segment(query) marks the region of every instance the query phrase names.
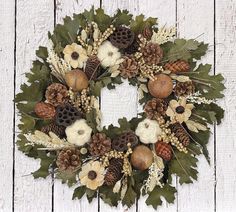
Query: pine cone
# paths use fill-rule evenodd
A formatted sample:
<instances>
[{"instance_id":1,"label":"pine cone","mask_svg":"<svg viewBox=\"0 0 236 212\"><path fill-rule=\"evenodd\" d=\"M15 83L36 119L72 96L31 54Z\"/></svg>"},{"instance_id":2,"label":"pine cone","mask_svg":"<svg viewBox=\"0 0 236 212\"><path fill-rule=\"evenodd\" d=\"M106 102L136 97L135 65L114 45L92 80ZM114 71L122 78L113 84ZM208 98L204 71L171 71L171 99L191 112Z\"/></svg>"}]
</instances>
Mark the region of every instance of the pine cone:
<instances>
[{"instance_id":1,"label":"pine cone","mask_svg":"<svg viewBox=\"0 0 236 212\"><path fill-rule=\"evenodd\" d=\"M67 87L59 83L54 83L47 87L45 96L47 101L54 106L57 107L57 106L62 104L68 102L68 92Z\"/></svg>"},{"instance_id":2,"label":"pine cone","mask_svg":"<svg viewBox=\"0 0 236 212\"><path fill-rule=\"evenodd\" d=\"M175 135L178 139L185 147L189 145L190 141L189 135L187 133L179 123L174 123L176 124L172 124L170 127L173 134L174 133Z\"/></svg>"},{"instance_id":3,"label":"pine cone","mask_svg":"<svg viewBox=\"0 0 236 212\"><path fill-rule=\"evenodd\" d=\"M152 34L152 30L149 26L145 26L142 32L143 37L147 39L148 40L150 40L152 36L153 32Z\"/></svg>"},{"instance_id":4,"label":"pine cone","mask_svg":"<svg viewBox=\"0 0 236 212\"><path fill-rule=\"evenodd\" d=\"M55 114L56 114L56 110L55 110L54 106L51 105L47 103L42 102L38 102L37 104L36 102L36 106L35 104L34 110L37 116L43 119L50 119L54 118Z\"/></svg>"},{"instance_id":5,"label":"pine cone","mask_svg":"<svg viewBox=\"0 0 236 212\"><path fill-rule=\"evenodd\" d=\"M156 119L161 116L165 116L165 115L167 108L167 102L165 100L157 98L152 98L154 99L149 100L146 104L144 108L145 112L146 113L148 118L152 119Z\"/></svg>"},{"instance_id":6,"label":"pine cone","mask_svg":"<svg viewBox=\"0 0 236 212\"><path fill-rule=\"evenodd\" d=\"M190 70L190 66L189 63L183 60L178 60L174 62L170 62L166 64L165 63L164 69L166 69L172 72L173 73L182 72L186 72Z\"/></svg>"},{"instance_id":7,"label":"pine cone","mask_svg":"<svg viewBox=\"0 0 236 212\"><path fill-rule=\"evenodd\" d=\"M117 28L116 29L113 34L110 35L109 39L112 44L116 47L120 49L124 49L131 45L133 43L135 35L134 34L129 28L122 26L121 26Z\"/></svg>"},{"instance_id":8,"label":"pine cone","mask_svg":"<svg viewBox=\"0 0 236 212\"><path fill-rule=\"evenodd\" d=\"M109 186L111 186L115 185L115 183L121 179L122 175L123 164L123 160L119 158L114 158L110 160L110 164L109 165L106 173L104 179L105 184Z\"/></svg>"},{"instance_id":9,"label":"pine cone","mask_svg":"<svg viewBox=\"0 0 236 212\"><path fill-rule=\"evenodd\" d=\"M49 132L51 132L55 133L58 137L63 138L65 137L65 127L56 125L53 121L52 123L51 123L48 125L42 127L41 130L43 132L47 134L49 134Z\"/></svg>"},{"instance_id":10,"label":"pine cone","mask_svg":"<svg viewBox=\"0 0 236 212\"><path fill-rule=\"evenodd\" d=\"M142 48L141 49L141 53L143 54L143 58L145 62L149 65L153 65L153 64L157 65L161 60L163 56L163 51L159 45L158 44L149 42L147 45Z\"/></svg>"},{"instance_id":11,"label":"pine cone","mask_svg":"<svg viewBox=\"0 0 236 212\"><path fill-rule=\"evenodd\" d=\"M187 96L193 93L194 93L195 89L195 87L192 81L187 81L185 82L177 82L175 87L174 90L175 95L179 97L182 96Z\"/></svg>"},{"instance_id":12,"label":"pine cone","mask_svg":"<svg viewBox=\"0 0 236 212\"><path fill-rule=\"evenodd\" d=\"M69 104L64 104L66 105L61 105L57 107L56 112L56 123L57 125L66 127L72 124L73 123L77 120L82 118L82 115L76 108Z\"/></svg>"},{"instance_id":13,"label":"pine cone","mask_svg":"<svg viewBox=\"0 0 236 212\"><path fill-rule=\"evenodd\" d=\"M171 145L166 143L162 141L158 141L155 145L156 154L161 157L165 160L167 161L171 160L172 156L172 150Z\"/></svg>"},{"instance_id":14,"label":"pine cone","mask_svg":"<svg viewBox=\"0 0 236 212\"><path fill-rule=\"evenodd\" d=\"M132 150L138 143L138 139L134 132L130 131L129 131L127 132L126 132L115 138L112 142L112 149L123 152L128 150L128 147L127 146L129 142L131 145Z\"/></svg>"},{"instance_id":15,"label":"pine cone","mask_svg":"<svg viewBox=\"0 0 236 212\"><path fill-rule=\"evenodd\" d=\"M136 59L130 56L126 56L125 55L124 60L120 65L119 69L121 73L120 73L123 78L131 78L136 76L138 72L138 62L135 60Z\"/></svg>"},{"instance_id":16,"label":"pine cone","mask_svg":"<svg viewBox=\"0 0 236 212\"><path fill-rule=\"evenodd\" d=\"M133 54L138 51L139 47L139 44L136 38L131 45L127 47L124 51L126 52L124 53L131 54L129 55Z\"/></svg>"},{"instance_id":17,"label":"pine cone","mask_svg":"<svg viewBox=\"0 0 236 212\"><path fill-rule=\"evenodd\" d=\"M96 133L96 134L92 136L91 142L89 144L89 151L92 156L103 156L103 155L111 150L111 142L110 138L109 138L103 133Z\"/></svg>"},{"instance_id":18,"label":"pine cone","mask_svg":"<svg viewBox=\"0 0 236 212\"><path fill-rule=\"evenodd\" d=\"M71 171L71 172L75 171L79 168L80 168L81 163L80 156L80 151L78 149L72 148L68 148L70 149L64 149L61 151L60 152L57 158L56 163L60 171Z\"/></svg>"},{"instance_id":19,"label":"pine cone","mask_svg":"<svg viewBox=\"0 0 236 212\"><path fill-rule=\"evenodd\" d=\"M100 65L100 61L98 60L97 56L93 56L89 57L86 63L85 69L85 73L90 81L91 79L93 80L97 78L98 74L98 70Z\"/></svg>"}]
</instances>

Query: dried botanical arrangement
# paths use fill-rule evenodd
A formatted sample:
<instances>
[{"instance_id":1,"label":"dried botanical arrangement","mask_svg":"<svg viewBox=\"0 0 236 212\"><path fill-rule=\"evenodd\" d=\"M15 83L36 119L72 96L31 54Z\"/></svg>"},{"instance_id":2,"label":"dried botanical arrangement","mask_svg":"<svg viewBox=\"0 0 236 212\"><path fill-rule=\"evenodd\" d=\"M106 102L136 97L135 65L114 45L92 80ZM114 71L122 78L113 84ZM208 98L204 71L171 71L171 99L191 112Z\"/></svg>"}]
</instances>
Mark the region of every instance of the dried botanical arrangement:
<instances>
[{"instance_id":1,"label":"dried botanical arrangement","mask_svg":"<svg viewBox=\"0 0 236 212\"><path fill-rule=\"evenodd\" d=\"M178 176L179 184L190 183L197 179L197 156L203 154L209 163L207 147L210 134L209 124L220 124L225 111L215 103L216 99L225 96L221 93L225 89L222 75L210 75L211 65L197 63L206 53L209 45L194 39L190 40L175 38L175 28L158 27L157 18L146 18L142 15L135 17L127 11L118 10L114 16L110 17L102 9L92 10L64 18L64 24L56 26L53 33L49 33L50 47L40 47L36 52L38 59L33 62L33 66L30 72L26 74L28 82L21 86L21 92L17 94L15 100L21 118L19 128L21 132L17 143L19 150L28 156L41 160L40 168L32 174L36 178L45 178L53 172L58 179L69 186L76 186L72 199L80 199L85 195L90 202L99 195L104 202L114 207L121 201L123 205L131 207L140 196L147 195L146 204L151 205L156 209L162 202L163 197L169 204L174 202L176 190L172 183L173 176ZM107 127L100 126L102 116L99 105L101 88L114 89L116 85L122 83L123 79L128 80L130 84L137 87L140 102L143 106L143 113L130 120L123 118L119 119L119 127L111 125Z\"/></svg>"}]
</instances>

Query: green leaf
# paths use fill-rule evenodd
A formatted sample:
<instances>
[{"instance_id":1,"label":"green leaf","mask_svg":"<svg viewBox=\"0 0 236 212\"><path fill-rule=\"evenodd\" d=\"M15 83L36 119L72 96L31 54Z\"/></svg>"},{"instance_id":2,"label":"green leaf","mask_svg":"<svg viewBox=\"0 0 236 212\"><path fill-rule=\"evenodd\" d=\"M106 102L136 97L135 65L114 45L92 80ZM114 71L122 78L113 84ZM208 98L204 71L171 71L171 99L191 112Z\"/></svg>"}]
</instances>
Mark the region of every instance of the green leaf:
<instances>
[{"instance_id":1,"label":"green leaf","mask_svg":"<svg viewBox=\"0 0 236 212\"><path fill-rule=\"evenodd\" d=\"M153 189L152 193L151 191L146 201L147 206L148 205L151 205L154 209L158 209L156 208L162 204L161 196L162 198L163 196L168 203L173 203L175 199L175 194L177 191L176 189L168 184L166 184L161 188L157 186Z\"/></svg>"},{"instance_id":2,"label":"green leaf","mask_svg":"<svg viewBox=\"0 0 236 212\"><path fill-rule=\"evenodd\" d=\"M28 133L30 131L34 129L35 125L35 119L28 115L24 114L22 114L20 119L21 123L18 126L22 133Z\"/></svg>"},{"instance_id":3,"label":"green leaf","mask_svg":"<svg viewBox=\"0 0 236 212\"><path fill-rule=\"evenodd\" d=\"M38 50L37 49L36 54L37 56L45 61L47 60L48 55L47 48L45 47L40 46Z\"/></svg>"},{"instance_id":4,"label":"green leaf","mask_svg":"<svg viewBox=\"0 0 236 212\"><path fill-rule=\"evenodd\" d=\"M193 183L192 179L197 180L197 175L198 171L196 170L197 166L198 159L194 157L191 153L185 153L177 151L175 151L174 156L174 157L169 163L169 176L170 178L172 174L176 174L179 178L179 182L182 186L183 183Z\"/></svg>"},{"instance_id":5,"label":"green leaf","mask_svg":"<svg viewBox=\"0 0 236 212\"><path fill-rule=\"evenodd\" d=\"M128 13L130 12L127 10L122 10L122 11L119 9L118 9L116 14L114 16L112 22L115 27L117 27L121 25L125 25L127 26L129 25L133 15Z\"/></svg>"},{"instance_id":6,"label":"green leaf","mask_svg":"<svg viewBox=\"0 0 236 212\"><path fill-rule=\"evenodd\" d=\"M36 171L32 173L35 179L36 178L45 178L50 174L49 169L49 168L54 161L55 160L55 156L47 156L47 153L44 151L38 151L38 158L42 159L41 160L40 164L40 168Z\"/></svg>"},{"instance_id":7,"label":"green leaf","mask_svg":"<svg viewBox=\"0 0 236 212\"><path fill-rule=\"evenodd\" d=\"M103 32L110 26L112 22L112 18L108 15L105 14L103 9L99 8L96 11L96 13L94 19L95 19L97 24L98 24L99 29Z\"/></svg>"},{"instance_id":8,"label":"green leaf","mask_svg":"<svg viewBox=\"0 0 236 212\"><path fill-rule=\"evenodd\" d=\"M124 197L122 201L122 205L124 206L125 205L129 208L135 203L137 195L136 192L135 193L133 186L134 188L134 180L131 176L128 180L128 187Z\"/></svg>"},{"instance_id":9,"label":"green leaf","mask_svg":"<svg viewBox=\"0 0 236 212\"><path fill-rule=\"evenodd\" d=\"M90 203L91 203L93 199L97 197L97 191L95 190L93 190L86 188L86 196L89 202Z\"/></svg>"},{"instance_id":10,"label":"green leaf","mask_svg":"<svg viewBox=\"0 0 236 212\"><path fill-rule=\"evenodd\" d=\"M74 190L74 191L72 199L73 199L73 200L77 198L80 199L83 197L86 192L86 186L80 186L78 187Z\"/></svg>"},{"instance_id":11,"label":"green leaf","mask_svg":"<svg viewBox=\"0 0 236 212\"><path fill-rule=\"evenodd\" d=\"M196 90L198 90L201 92L202 96L208 99L222 98L225 95L221 92L225 89L225 87L223 83L224 78L221 74L213 75L209 75L209 73L211 69L211 65L209 64L204 64L206 65L200 64L197 69L192 72L188 72L183 74L189 76L191 80L195 83Z\"/></svg>"},{"instance_id":12,"label":"green leaf","mask_svg":"<svg viewBox=\"0 0 236 212\"><path fill-rule=\"evenodd\" d=\"M86 119L87 123L92 129L95 134L97 131L97 126L96 122L97 124L96 120L97 114L95 109L94 108L88 113L86 113Z\"/></svg>"},{"instance_id":13,"label":"green leaf","mask_svg":"<svg viewBox=\"0 0 236 212\"><path fill-rule=\"evenodd\" d=\"M77 173L76 172L66 171L58 171L56 174L56 178L61 180L63 185L65 183L70 187L77 183L76 176Z\"/></svg>"},{"instance_id":14,"label":"green leaf","mask_svg":"<svg viewBox=\"0 0 236 212\"><path fill-rule=\"evenodd\" d=\"M146 17L142 14L138 16L136 16L134 20L131 20L130 27L131 30L136 34L137 34L141 33L146 26L152 27L153 26L157 24L157 20L156 18L152 18L150 17L147 19L145 20L144 18Z\"/></svg>"},{"instance_id":15,"label":"green leaf","mask_svg":"<svg viewBox=\"0 0 236 212\"><path fill-rule=\"evenodd\" d=\"M111 206L117 206L118 204L119 199L120 201L120 197L118 193L114 193L113 191L113 187L108 187L110 186L103 185L103 186L99 188L99 192L100 196L105 203L110 205Z\"/></svg>"}]
</instances>

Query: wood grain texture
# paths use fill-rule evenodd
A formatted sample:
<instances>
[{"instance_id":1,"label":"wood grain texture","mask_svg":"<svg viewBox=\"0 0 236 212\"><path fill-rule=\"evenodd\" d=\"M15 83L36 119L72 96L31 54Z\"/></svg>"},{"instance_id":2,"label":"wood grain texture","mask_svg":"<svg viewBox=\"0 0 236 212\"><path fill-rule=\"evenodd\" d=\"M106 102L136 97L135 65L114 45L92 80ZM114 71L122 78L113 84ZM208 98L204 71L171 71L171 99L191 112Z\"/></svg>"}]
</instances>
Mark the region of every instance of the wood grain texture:
<instances>
[{"instance_id":1,"label":"wood grain texture","mask_svg":"<svg viewBox=\"0 0 236 212\"><path fill-rule=\"evenodd\" d=\"M14 6L14 2L15 1L11 0L6 2L0 1L0 20L6 20L4 21L0 21L0 27L1 31L0 36L0 60L1 68L0 87L1 95L0 99L1 103L0 105L1 123L3 124L0 130L0 171L1 175L0 192L0 211L5 212L11 211L12 207L13 184L13 147L13 125L14 127L13 118L14 108L13 104L14 92L14 29L15 24L14 17L15 11Z\"/></svg>"},{"instance_id":2,"label":"wood grain texture","mask_svg":"<svg viewBox=\"0 0 236 212\"><path fill-rule=\"evenodd\" d=\"M225 108L225 117L222 125L216 127L216 132L216 193L216 211L221 211L234 212L236 209L235 203L236 197L236 162L235 164L236 156L236 140L235 136L236 124L236 57L236 2L231 0L226 1L218 0L216 2L216 48L216 73L222 73L226 79L225 81L225 85L227 89L225 92L225 98L219 102L221 106Z\"/></svg>"},{"instance_id":3,"label":"wood grain texture","mask_svg":"<svg viewBox=\"0 0 236 212\"><path fill-rule=\"evenodd\" d=\"M63 185L60 180L55 179L54 182L54 190L53 194L54 204L54 212L62 212L75 211L79 212L90 211L98 211L98 199L94 199L92 203L89 204L86 197L84 197L80 200L76 200L72 201L73 189L77 187L70 188L69 189L67 185ZM55 13L56 15L56 23L60 23L64 22L62 21L65 16L72 16L74 12L75 13L79 13L84 11L84 8L88 10L94 5L95 8L97 8L101 5L99 0L69 0L71 1L65 0L57 0L56 3Z\"/></svg>"},{"instance_id":4,"label":"wood grain texture","mask_svg":"<svg viewBox=\"0 0 236 212\"><path fill-rule=\"evenodd\" d=\"M177 10L177 25L178 37L193 38L197 38L197 40L207 42L210 46L210 50L201 62L206 63L214 64L214 6L214 1L212 0L206 2L205 0L193 1L195 0L184 0L178 1ZM194 182L194 184L186 185L178 185L178 210L182 212L187 212L191 210L200 211L204 211L214 212L214 198L215 192L214 188L215 184L214 167L214 129L212 128L213 133L209 141L208 148L211 161L210 167L207 162L203 156L199 157L198 168L199 173L198 177L198 181ZM212 71L212 75L213 73L214 65L213 64Z\"/></svg>"},{"instance_id":5,"label":"wood grain texture","mask_svg":"<svg viewBox=\"0 0 236 212\"><path fill-rule=\"evenodd\" d=\"M53 15L54 5L51 0L30 1L22 0L17 2L17 12L16 17L17 21L16 34L16 84L17 89L16 92L19 92L20 84L25 81L24 73L28 72L32 66L32 60L36 59L35 52L39 45L45 45L47 42L47 31L53 28L54 19ZM51 211L52 205L52 187L51 178L46 179L34 180L30 173L39 167L39 160L29 159L16 149L15 166L15 185L14 208L14 212L25 212L31 211L40 212L44 211L47 212Z\"/></svg>"}]
</instances>

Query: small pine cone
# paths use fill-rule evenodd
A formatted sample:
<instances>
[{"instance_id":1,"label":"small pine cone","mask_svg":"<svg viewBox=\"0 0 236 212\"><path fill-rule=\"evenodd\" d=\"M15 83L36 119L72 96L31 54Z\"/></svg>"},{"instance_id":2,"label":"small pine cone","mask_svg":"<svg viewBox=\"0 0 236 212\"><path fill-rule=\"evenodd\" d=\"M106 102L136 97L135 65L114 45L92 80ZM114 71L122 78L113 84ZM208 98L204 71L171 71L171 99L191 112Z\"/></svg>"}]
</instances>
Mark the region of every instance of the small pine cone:
<instances>
[{"instance_id":1,"label":"small pine cone","mask_svg":"<svg viewBox=\"0 0 236 212\"><path fill-rule=\"evenodd\" d=\"M124 59L124 61L120 64L119 69L121 73L120 73L123 78L131 78L136 76L138 72L138 62L135 60L136 59L130 56L125 56Z\"/></svg>"},{"instance_id":2,"label":"small pine cone","mask_svg":"<svg viewBox=\"0 0 236 212\"><path fill-rule=\"evenodd\" d=\"M39 102L35 104L34 110L37 116L43 119L50 119L54 118L55 114L56 114L56 110L55 110L54 106L53 106L50 104L43 102Z\"/></svg>"},{"instance_id":3,"label":"small pine cone","mask_svg":"<svg viewBox=\"0 0 236 212\"><path fill-rule=\"evenodd\" d=\"M66 127L70 125L76 121L77 120L82 118L82 115L76 108L69 104L64 104L66 105L61 105L57 107L56 112L56 118L55 116L56 123L57 125Z\"/></svg>"},{"instance_id":4,"label":"small pine cone","mask_svg":"<svg viewBox=\"0 0 236 212\"><path fill-rule=\"evenodd\" d=\"M159 45L155 43L150 42L142 48L141 49L141 53L143 54L143 58L145 62L149 65L153 65L153 64L157 65L161 60L163 56L163 51Z\"/></svg>"},{"instance_id":5,"label":"small pine cone","mask_svg":"<svg viewBox=\"0 0 236 212\"><path fill-rule=\"evenodd\" d=\"M183 60L178 60L174 62L170 62L166 64L165 63L164 69L167 70L171 71L173 73L184 72L188 72L190 70L190 66L189 63Z\"/></svg>"},{"instance_id":6,"label":"small pine cone","mask_svg":"<svg viewBox=\"0 0 236 212\"><path fill-rule=\"evenodd\" d=\"M89 57L86 63L85 69L85 73L90 81L91 79L93 80L97 78L98 74L98 70L100 65L100 61L98 60L97 56L93 56Z\"/></svg>"},{"instance_id":7,"label":"small pine cone","mask_svg":"<svg viewBox=\"0 0 236 212\"><path fill-rule=\"evenodd\" d=\"M166 101L162 99L156 98L152 98L154 99L149 100L146 104L144 108L145 112L146 113L148 118L152 119L156 119L162 116L166 116L165 115L167 109L167 105L168 106Z\"/></svg>"},{"instance_id":8,"label":"small pine cone","mask_svg":"<svg viewBox=\"0 0 236 212\"><path fill-rule=\"evenodd\" d=\"M136 53L137 52L139 48L139 44L136 38L131 45L127 47L124 51L126 52L124 53L131 54L129 55Z\"/></svg>"},{"instance_id":9,"label":"small pine cone","mask_svg":"<svg viewBox=\"0 0 236 212\"><path fill-rule=\"evenodd\" d=\"M67 87L59 83L54 83L49 86L48 87L46 91L45 95L47 102L51 104L56 107L59 105L63 104L67 102L68 102L69 98L68 97L68 92Z\"/></svg>"},{"instance_id":10,"label":"small pine cone","mask_svg":"<svg viewBox=\"0 0 236 212\"><path fill-rule=\"evenodd\" d=\"M120 49L125 49L133 43L135 37L134 32L132 32L129 28L122 26L118 27L117 27L113 34L110 35L109 39L112 44L116 47Z\"/></svg>"},{"instance_id":11,"label":"small pine cone","mask_svg":"<svg viewBox=\"0 0 236 212\"><path fill-rule=\"evenodd\" d=\"M182 96L187 96L193 93L194 93L195 89L195 87L192 81L187 81L185 82L177 82L175 87L174 90L175 95L179 97Z\"/></svg>"},{"instance_id":12,"label":"small pine cone","mask_svg":"<svg viewBox=\"0 0 236 212\"><path fill-rule=\"evenodd\" d=\"M142 32L143 37L147 39L148 40L150 40L152 36L153 32L152 34L152 30L149 26L145 26Z\"/></svg>"},{"instance_id":13,"label":"small pine cone","mask_svg":"<svg viewBox=\"0 0 236 212\"><path fill-rule=\"evenodd\" d=\"M80 155L80 151L78 149L74 148L67 148L69 149L64 149L60 151L57 158L56 163L60 171L72 171L70 172L76 171L79 167L80 169L81 164Z\"/></svg>"},{"instance_id":14,"label":"small pine cone","mask_svg":"<svg viewBox=\"0 0 236 212\"><path fill-rule=\"evenodd\" d=\"M58 137L63 138L65 137L65 127L56 125L53 121L52 123L51 123L48 125L42 127L41 130L43 132L47 134L49 134L49 132L51 132L55 133Z\"/></svg>"},{"instance_id":15,"label":"small pine cone","mask_svg":"<svg viewBox=\"0 0 236 212\"><path fill-rule=\"evenodd\" d=\"M185 147L189 145L190 141L189 135L187 133L179 123L174 123L176 124L172 124L170 127L173 134L174 133L175 135L178 139Z\"/></svg>"},{"instance_id":16,"label":"small pine cone","mask_svg":"<svg viewBox=\"0 0 236 212\"><path fill-rule=\"evenodd\" d=\"M130 131L129 131L127 132L126 132L115 138L112 142L112 149L122 152L127 151L128 149L128 143L130 143L132 150L138 143L138 139L134 132Z\"/></svg>"},{"instance_id":17,"label":"small pine cone","mask_svg":"<svg viewBox=\"0 0 236 212\"><path fill-rule=\"evenodd\" d=\"M109 186L114 186L116 182L120 180L122 176L123 163L123 159L119 158L112 158L109 165L106 173L104 179L105 184Z\"/></svg>"},{"instance_id":18,"label":"small pine cone","mask_svg":"<svg viewBox=\"0 0 236 212\"><path fill-rule=\"evenodd\" d=\"M162 141L158 141L155 145L156 154L162 158L167 161L171 160L172 156L172 150L171 145L166 143Z\"/></svg>"},{"instance_id":19,"label":"small pine cone","mask_svg":"<svg viewBox=\"0 0 236 212\"><path fill-rule=\"evenodd\" d=\"M96 134L92 136L91 142L89 144L89 151L92 156L103 156L103 155L111 150L111 139L107 137L104 133L96 133Z\"/></svg>"}]
</instances>

